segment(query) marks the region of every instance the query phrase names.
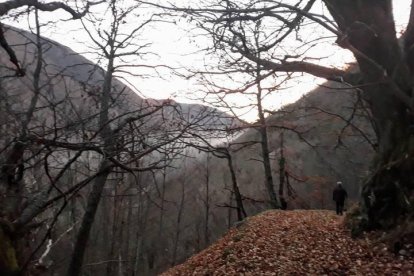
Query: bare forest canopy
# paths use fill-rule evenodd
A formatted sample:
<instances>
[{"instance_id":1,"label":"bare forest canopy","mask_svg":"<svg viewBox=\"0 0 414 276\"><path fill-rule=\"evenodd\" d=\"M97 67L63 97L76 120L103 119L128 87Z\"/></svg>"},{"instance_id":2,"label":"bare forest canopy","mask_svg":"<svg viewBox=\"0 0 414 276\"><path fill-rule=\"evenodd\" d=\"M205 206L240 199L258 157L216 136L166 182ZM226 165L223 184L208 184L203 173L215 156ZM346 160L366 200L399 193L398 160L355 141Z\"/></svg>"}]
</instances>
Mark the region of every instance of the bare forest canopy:
<instances>
[{"instance_id":1,"label":"bare forest canopy","mask_svg":"<svg viewBox=\"0 0 414 276\"><path fill-rule=\"evenodd\" d=\"M355 205L350 218L353 235L377 228L395 233L396 251L409 241L413 208L413 84L414 18L412 14L401 38L397 35L391 1L360 0L351 3L337 0L257 1L209 1L184 5L149 1L63 1L10 0L0 3L0 17L9 21L27 19L31 27L28 31L0 24L0 275L155 275L179 263L208 246L230 228L251 216L268 209L333 209L332 192L335 181L341 180L349 194L347 206ZM205 42L199 50L206 62L203 69L176 68L167 64L150 64L151 56L157 56L145 36L155 25L176 24L184 19L191 34ZM204 104L182 104L171 99L161 100L140 97L126 83L125 74L143 79L156 75L161 79L165 70L186 80L196 80L202 89L193 92ZM64 25L67 20L79 20L86 44L99 57L98 65L57 42L42 36L44 29ZM269 97L287 88L304 73L326 81L296 102L276 110L265 109ZM350 66L331 66L311 51L315 44L328 41L351 54L356 62ZM256 111L258 120L249 124L239 117L240 109ZM65 14L57 24L46 17L55 14ZM236 104L242 97L247 97L250 101Z\"/></svg>"}]
</instances>

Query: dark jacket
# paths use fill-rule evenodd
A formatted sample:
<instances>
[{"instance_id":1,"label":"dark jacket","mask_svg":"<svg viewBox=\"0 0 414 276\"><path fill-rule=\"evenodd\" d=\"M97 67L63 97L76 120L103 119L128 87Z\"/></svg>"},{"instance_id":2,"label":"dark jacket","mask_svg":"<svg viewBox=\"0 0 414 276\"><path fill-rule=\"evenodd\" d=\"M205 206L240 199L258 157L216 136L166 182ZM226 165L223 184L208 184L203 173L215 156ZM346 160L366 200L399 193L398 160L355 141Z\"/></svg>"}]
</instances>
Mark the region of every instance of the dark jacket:
<instances>
[{"instance_id":1,"label":"dark jacket","mask_svg":"<svg viewBox=\"0 0 414 276\"><path fill-rule=\"evenodd\" d=\"M346 190L341 186L338 186L334 189L333 194L333 200L337 202L344 202L348 195L347 194Z\"/></svg>"}]
</instances>

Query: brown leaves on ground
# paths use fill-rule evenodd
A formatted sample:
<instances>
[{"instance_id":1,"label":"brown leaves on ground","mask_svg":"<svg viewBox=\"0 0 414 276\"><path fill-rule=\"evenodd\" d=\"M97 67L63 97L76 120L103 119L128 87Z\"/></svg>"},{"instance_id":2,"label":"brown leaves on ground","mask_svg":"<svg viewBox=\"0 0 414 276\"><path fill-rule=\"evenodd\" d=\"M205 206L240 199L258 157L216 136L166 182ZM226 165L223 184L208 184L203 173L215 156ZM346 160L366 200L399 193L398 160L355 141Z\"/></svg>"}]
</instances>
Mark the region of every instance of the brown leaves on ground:
<instances>
[{"instance_id":1,"label":"brown leaves on ground","mask_svg":"<svg viewBox=\"0 0 414 276\"><path fill-rule=\"evenodd\" d=\"M249 219L239 227L231 229L226 235L210 247L189 259L185 263L172 268L163 274L164 276L171 275L365 275L414 275L414 259L392 254L383 246L374 243L367 238L361 239L351 239L349 232L342 226L342 219L330 211L301 211L268 211Z\"/></svg>"}]
</instances>

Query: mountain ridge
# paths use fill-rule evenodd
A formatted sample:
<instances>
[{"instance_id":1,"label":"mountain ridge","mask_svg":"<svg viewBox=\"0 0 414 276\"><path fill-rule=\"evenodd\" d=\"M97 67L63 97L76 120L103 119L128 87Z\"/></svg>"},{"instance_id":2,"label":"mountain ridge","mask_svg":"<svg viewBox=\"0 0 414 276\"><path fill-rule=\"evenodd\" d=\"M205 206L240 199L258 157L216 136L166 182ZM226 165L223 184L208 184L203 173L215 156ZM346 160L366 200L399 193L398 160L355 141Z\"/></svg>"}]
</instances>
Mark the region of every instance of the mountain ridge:
<instances>
[{"instance_id":1,"label":"mountain ridge","mask_svg":"<svg viewBox=\"0 0 414 276\"><path fill-rule=\"evenodd\" d=\"M68 47L50 39L41 37L42 48L44 49L43 58L44 59L43 72L53 78L68 78L73 81L78 82L72 92L72 98L76 96L83 99L77 101L77 105L81 106L83 110L87 110L98 101L99 90L104 78L105 70L83 56L74 52ZM183 114L187 114L195 116L195 112L211 113L214 116L221 119L219 123L230 125L237 121L230 115L215 108L198 104L179 103L170 99L160 100L149 98L142 98L136 93L126 84L115 77L113 83L113 94L116 99L113 104L127 112L145 106L169 104L176 104L180 106L180 110ZM24 86L30 86L30 81L26 80L31 77L34 70L35 56L36 49L34 43L36 40L36 35L27 31L10 26L4 25L5 36L9 43L16 53L23 66L28 68L28 77L9 79L9 87L14 87L21 86L21 83L25 83ZM65 96L62 91L64 91L62 81L55 81L54 85L58 87L54 92L54 96L61 99ZM5 64L13 65L7 60L3 59L6 55L1 55L0 60ZM81 90L85 90L89 94L82 93ZM44 86L47 81L43 79ZM119 109L117 113L122 113Z\"/></svg>"}]
</instances>

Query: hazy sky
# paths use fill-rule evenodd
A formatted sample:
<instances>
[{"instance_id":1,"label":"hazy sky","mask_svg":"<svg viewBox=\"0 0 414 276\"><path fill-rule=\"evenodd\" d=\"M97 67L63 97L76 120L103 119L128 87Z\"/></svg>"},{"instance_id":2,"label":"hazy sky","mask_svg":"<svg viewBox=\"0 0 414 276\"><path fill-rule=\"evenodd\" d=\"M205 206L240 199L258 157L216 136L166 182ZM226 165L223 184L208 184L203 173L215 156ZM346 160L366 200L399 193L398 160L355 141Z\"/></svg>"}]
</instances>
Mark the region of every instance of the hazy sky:
<instances>
[{"instance_id":1,"label":"hazy sky","mask_svg":"<svg viewBox=\"0 0 414 276\"><path fill-rule=\"evenodd\" d=\"M151 51L157 54L148 56L146 62L150 64L165 64L175 67L185 67L202 68L204 63L208 63L209 59L197 50L209 43L205 36L194 37L195 32L191 29L193 25L186 23L186 18L181 18L177 24L159 23L143 32L142 40L152 42ZM141 96L160 99L165 98L172 98L182 102L201 102L196 100L189 100L188 95L192 98L202 97L202 93L195 93L200 89L195 80L186 80L173 75L167 70L160 70L158 75L144 78L124 75L127 81L132 84ZM59 23L59 19L68 19L68 15L62 12L54 12L41 14L42 20L54 21L58 22L55 27L42 30L44 35L65 45L80 53L84 53L87 58L96 61L97 57L92 53L88 53L90 41L86 33L82 30L80 22L71 20ZM303 76L289 83L290 88L278 93L274 93L265 100L265 108L270 109L276 109L281 106L295 101L318 84L323 83L322 79L316 79L310 76ZM340 66L352 61L352 57L348 52L336 47L334 43L335 39L330 39L314 47L307 54L313 57L327 57L319 62L325 65ZM394 0L394 12L397 24L399 30L408 20L411 0ZM20 17L19 22L13 21L6 21L10 24L27 29L28 21L25 17ZM312 35L324 35L320 28L309 27L309 39L312 39ZM244 104L250 100L239 95L231 100L236 104ZM253 110L243 116L245 120L256 120L256 112ZM126 30L134 27L136 22L127 20L124 26ZM324 12L323 8L318 4L313 12ZM189 1L175 0L187 7ZM93 10L97 14L103 12L101 7ZM139 10L145 15L146 11ZM142 73L136 70L131 72ZM244 111L238 111L241 115Z\"/></svg>"}]
</instances>

